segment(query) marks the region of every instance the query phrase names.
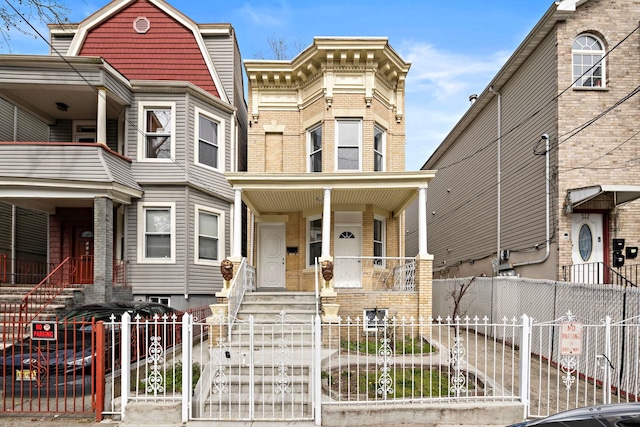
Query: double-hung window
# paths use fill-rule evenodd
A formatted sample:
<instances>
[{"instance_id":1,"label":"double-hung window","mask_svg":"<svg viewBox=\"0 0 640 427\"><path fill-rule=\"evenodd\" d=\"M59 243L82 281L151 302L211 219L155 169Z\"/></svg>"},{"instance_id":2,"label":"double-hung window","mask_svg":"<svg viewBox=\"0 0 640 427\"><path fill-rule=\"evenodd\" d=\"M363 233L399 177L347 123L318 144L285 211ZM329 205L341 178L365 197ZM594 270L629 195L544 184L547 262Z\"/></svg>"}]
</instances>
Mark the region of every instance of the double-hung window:
<instances>
[{"instance_id":1,"label":"double-hung window","mask_svg":"<svg viewBox=\"0 0 640 427\"><path fill-rule=\"evenodd\" d=\"M145 263L145 262L156 263L174 262L175 258L175 203L143 203L140 207L138 219L139 234L138 255L138 262Z\"/></svg>"},{"instance_id":2,"label":"double-hung window","mask_svg":"<svg viewBox=\"0 0 640 427\"><path fill-rule=\"evenodd\" d=\"M202 166L220 171L223 169L224 153L223 147L224 123L224 119L196 107L195 111L198 127L195 133L195 162Z\"/></svg>"},{"instance_id":3,"label":"double-hung window","mask_svg":"<svg viewBox=\"0 0 640 427\"><path fill-rule=\"evenodd\" d=\"M337 152L336 159L337 159L336 170L341 171L359 171L361 167L361 133L362 122L358 119L338 119L336 122L336 148Z\"/></svg>"},{"instance_id":4,"label":"double-hung window","mask_svg":"<svg viewBox=\"0 0 640 427\"><path fill-rule=\"evenodd\" d=\"M383 266L384 262L383 258L385 255L385 219L381 217L376 216L374 217L373 238L373 244L374 264L378 266Z\"/></svg>"},{"instance_id":5,"label":"double-hung window","mask_svg":"<svg viewBox=\"0 0 640 427\"><path fill-rule=\"evenodd\" d=\"M143 161L168 161L175 157L175 111L174 103L164 103L151 104L140 103L139 128L143 130L140 134L138 140L138 158Z\"/></svg>"},{"instance_id":6,"label":"double-hung window","mask_svg":"<svg viewBox=\"0 0 640 427\"><path fill-rule=\"evenodd\" d=\"M384 171L385 167L384 162L385 138L385 131L378 126L374 126L374 171Z\"/></svg>"},{"instance_id":7,"label":"double-hung window","mask_svg":"<svg viewBox=\"0 0 640 427\"><path fill-rule=\"evenodd\" d=\"M195 262L205 264L218 263L223 257L223 253L224 249L223 244L224 228L224 212L202 206L196 204L195 239Z\"/></svg>"},{"instance_id":8,"label":"double-hung window","mask_svg":"<svg viewBox=\"0 0 640 427\"><path fill-rule=\"evenodd\" d=\"M319 217L313 217L308 219L307 225L308 247L308 266L314 266L317 258L321 257L322 247L322 218L318 216Z\"/></svg>"},{"instance_id":9,"label":"double-hung window","mask_svg":"<svg viewBox=\"0 0 640 427\"><path fill-rule=\"evenodd\" d=\"M308 141L309 163L309 172L322 172L322 124L316 126L308 131Z\"/></svg>"},{"instance_id":10,"label":"double-hung window","mask_svg":"<svg viewBox=\"0 0 640 427\"><path fill-rule=\"evenodd\" d=\"M602 42L594 36L590 34L582 34L574 39L572 50L573 64L573 79L575 87L603 87L605 82L605 69L604 50Z\"/></svg>"}]
</instances>

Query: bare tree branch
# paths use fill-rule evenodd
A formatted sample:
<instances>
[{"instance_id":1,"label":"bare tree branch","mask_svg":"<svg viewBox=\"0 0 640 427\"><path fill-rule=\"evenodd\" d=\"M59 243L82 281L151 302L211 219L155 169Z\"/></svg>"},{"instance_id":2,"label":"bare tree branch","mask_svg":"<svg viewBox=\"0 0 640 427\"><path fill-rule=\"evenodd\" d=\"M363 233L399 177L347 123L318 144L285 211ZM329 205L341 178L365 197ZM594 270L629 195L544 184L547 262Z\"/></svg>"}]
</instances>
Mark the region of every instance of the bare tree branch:
<instances>
[{"instance_id":1,"label":"bare tree branch","mask_svg":"<svg viewBox=\"0 0 640 427\"><path fill-rule=\"evenodd\" d=\"M462 300L465 295L468 291L475 280L477 278L474 276L466 283L462 283L458 285L454 285L453 289L448 292L446 299L452 299L454 304L452 318L454 319L466 313L462 311Z\"/></svg>"},{"instance_id":2,"label":"bare tree branch","mask_svg":"<svg viewBox=\"0 0 640 427\"><path fill-rule=\"evenodd\" d=\"M19 0L15 1L4 0L4 4L0 4L0 47L5 46L10 49L11 36L12 32L18 32L36 38L38 37L37 31L33 28L39 23L46 24L61 24L67 22L70 10L63 2L63 0Z\"/></svg>"},{"instance_id":3,"label":"bare tree branch","mask_svg":"<svg viewBox=\"0 0 640 427\"><path fill-rule=\"evenodd\" d=\"M297 40L293 42L293 47L291 50L286 39L282 37L277 37L275 34L267 38L267 44L269 48L269 54L265 55L261 50L253 54L255 59L264 59L285 60L290 59L303 50L304 46Z\"/></svg>"}]
</instances>

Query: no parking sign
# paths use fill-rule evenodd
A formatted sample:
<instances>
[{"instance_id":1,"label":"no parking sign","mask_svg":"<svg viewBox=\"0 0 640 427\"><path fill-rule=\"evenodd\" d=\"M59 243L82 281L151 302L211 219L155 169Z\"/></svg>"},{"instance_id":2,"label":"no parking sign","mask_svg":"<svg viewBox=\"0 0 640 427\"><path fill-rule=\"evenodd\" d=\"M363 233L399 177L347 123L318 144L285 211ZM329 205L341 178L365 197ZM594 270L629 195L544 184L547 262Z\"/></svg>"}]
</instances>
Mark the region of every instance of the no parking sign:
<instances>
[{"instance_id":1,"label":"no parking sign","mask_svg":"<svg viewBox=\"0 0 640 427\"><path fill-rule=\"evenodd\" d=\"M581 355L583 341L582 330L582 323L576 322L562 322L560 329L560 351L561 355Z\"/></svg>"}]
</instances>

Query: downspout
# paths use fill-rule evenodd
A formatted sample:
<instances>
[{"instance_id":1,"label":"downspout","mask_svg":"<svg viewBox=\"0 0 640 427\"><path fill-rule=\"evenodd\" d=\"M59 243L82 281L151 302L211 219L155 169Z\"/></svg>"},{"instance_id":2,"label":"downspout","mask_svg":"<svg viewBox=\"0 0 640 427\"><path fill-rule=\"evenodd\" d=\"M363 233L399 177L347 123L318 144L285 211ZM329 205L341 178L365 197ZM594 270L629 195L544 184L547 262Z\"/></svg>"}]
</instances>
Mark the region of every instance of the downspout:
<instances>
[{"instance_id":1,"label":"downspout","mask_svg":"<svg viewBox=\"0 0 640 427\"><path fill-rule=\"evenodd\" d=\"M546 169L545 173L546 183L546 251L545 256L541 259L518 263L513 264L513 268L521 266L543 263L547 260L550 254L550 166L549 153L550 149L549 136L548 134L544 134L540 137L545 140L545 165Z\"/></svg>"},{"instance_id":2,"label":"downspout","mask_svg":"<svg viewBox=\"0 0 640 427\"><path fill-rule=\"evenodd\" d=\"M497 125L497 198L497 250L496 254L497 266L497 271L499 271L501 247L501 94L493 89L493 85L488 88L490 92L497 95L497 106L498 110Z\"/></svg>"},{"instance_id":3,"label":"downspout","mask_svg":"<svg viewBox=\"0 0 640 427\"><path fill-rule=\"evenodd\" d=\"M16 248L16 243L17 217L16 219L17 210L15 205L11 205L12 214L11 223L11 268L11 284L15 284L16 260L17 251Z\"/></svg>"}]
</instances>

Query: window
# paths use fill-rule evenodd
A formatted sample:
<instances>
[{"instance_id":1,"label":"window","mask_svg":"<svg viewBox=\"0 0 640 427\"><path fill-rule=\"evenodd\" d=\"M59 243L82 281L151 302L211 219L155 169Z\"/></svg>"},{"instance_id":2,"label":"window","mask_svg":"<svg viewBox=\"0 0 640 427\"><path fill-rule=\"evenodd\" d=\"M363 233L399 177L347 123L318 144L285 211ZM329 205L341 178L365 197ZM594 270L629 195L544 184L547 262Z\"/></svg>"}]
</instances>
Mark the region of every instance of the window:
<instances>
[{"instance_id":1,"label":"window","mask_svg":"<svg viewBox=\"0 0 640 427\"><path fill-rule=\"evenodd\" d=\"M142 203L138 212L138 262L143 263L173 263L175 259L175 203L154 203L149 202Z\"/></svg>"},{"instance_id":2,"label":"window","mask_svg":"<svg viewBox=\"0 0 640 427\"><path fill-rule=\"evenodd\" d=\"M199 165L219 171L223 171L224 167L224 119L199 108L195 108L195 112L198 122L198 128L195 134L195 139L194 144L195 150L195 163Z\"/></svg>"},{"instance_id":3,"label":"window","mask_svg":"<svg viewBox=\"0 0 640 427\"><path fill-rule=\"evenodd\" d=\"M573 78L575 87L600 87L604 86L605 76L604 50L603 45L595 36L587 34L582 34L574 40L572 49L573 57Z\"/></svg>"},{"instance_id":4,"label":"window","mask_svg":"<svg viewBox=\"0 0 640 427\"><path fill-rule=\"evenodd\" d=\"M347 171L351 170L356 171L360 171L360 153L361 131L361 120L342 119L336 121L336 145L337 153L336 157L337 161L336 169L339 171Z\"/></svg>"},{"instance_id":5,"label":"window","mask_svg":"<svg viewBox=\"0 0 640 427\"><path fill-rule=\"evenodd\" d=\"M223 242L224 230L224 212L198 205L196 205L195 242L195 264L208 264L217 263L223 258L224 248Z\"/></svg>"},{"instance_id":6,"label":"window","mask_svg":"<svg viewBox=\"0 0 640 427\"><path fill-rule=\"evenodd\" d=\"M373 236L373 244L374 264L378 266L384 266L384 260L382 259L385 255L385 222L384 218L378 217L374 217Z\"/></svg>"},{"instance_id":7,"label":"window","mask_svg":"<svg viewBox=\"0 0 640 427\"><path fill-rule=\"evenodd\" d=\"M384 171L384 151L385 135L385 131L381 128L375 125L374 130L374 171Z\"/></svg>"},{"instance_id":8,"label":"window","mask_svg":"<svg viewBox=\"0 0 640 427\"><path fill-rule=\"evenodd\" d=\"M319 125L312 129L308 133L309 167L309 172L322 172L322 125Z\"/></svg>"},{"instance_id":9,"label":"window","mask_svg":"<svg viewBox=\"0 0 640 427\"><path fill-rule=\"evenodd\" d=\"M143 130L138 139L138 158L143 161L170 161L175 155L174 133L175 129L174 104L170 103L148 104L140 103L140 107L139 128Z\"/></svg>"},{"instance_id":10,"label":"window","mask_svg":"<svg viewBox=\"0 0 640 427\"><path fill-rule=\"evenodd\" d=\"M147 300L148 302L164 304L165 305L170 306L170 297L158 296L149 296Z\"/></svg>"},{"instance_id":11,"label":"window","mask_svg":"<svg viewBox=\"0 0 640 427\"><path fill-rule=\"evenodd\" d=\"M376 331L377 327L381 327L387 325L389 321L388 314L388 308L375 308L371 309L363 309L363 327L364 331Z\"/></svg>"},{"instance_id":12,"label":"window","mask_svg":"<svg viewBox=\"0 0 640 427\"><path fill-rule=\"evenodd\" d=\"M322 247L322 221L321 217L316 217L308 219L308 229L307 233L308 237L308 266L314 266L317 258L321 257Z\"/></svg>"}]
</instances>

